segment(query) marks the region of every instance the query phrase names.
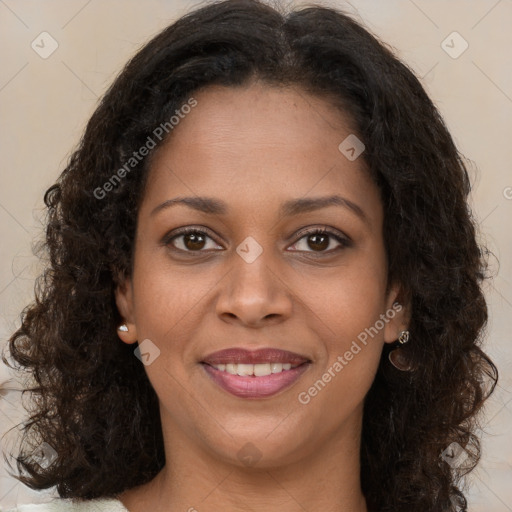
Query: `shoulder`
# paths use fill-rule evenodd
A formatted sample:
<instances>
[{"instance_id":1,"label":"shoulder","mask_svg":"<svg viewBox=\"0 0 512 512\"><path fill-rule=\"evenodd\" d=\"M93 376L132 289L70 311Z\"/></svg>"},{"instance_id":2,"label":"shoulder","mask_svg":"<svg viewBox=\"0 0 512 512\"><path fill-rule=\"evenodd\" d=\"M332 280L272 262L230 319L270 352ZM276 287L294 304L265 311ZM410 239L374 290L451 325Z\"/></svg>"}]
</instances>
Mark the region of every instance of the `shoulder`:
<instances>
[{"instance_id":1,"label":"shoulder","mask_svg":"<svg viewBox=\"0 0 512 512\"><path fill-rule=\"evenodd\" d=\"M86 512L129 512L118 499L98 499L86 501L76 502L66 499L58 499L45 503L19 505L13 508L5 510L0 507L0 512Z\"/></svg>"}]
</instances>

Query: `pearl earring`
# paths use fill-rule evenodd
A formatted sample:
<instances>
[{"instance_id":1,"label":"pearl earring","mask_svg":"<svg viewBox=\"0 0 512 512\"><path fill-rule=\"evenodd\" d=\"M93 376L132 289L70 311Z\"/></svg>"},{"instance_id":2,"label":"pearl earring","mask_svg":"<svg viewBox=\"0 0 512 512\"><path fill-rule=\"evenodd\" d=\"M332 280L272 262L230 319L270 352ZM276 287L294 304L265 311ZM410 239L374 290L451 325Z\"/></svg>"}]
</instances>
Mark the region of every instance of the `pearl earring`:
<instances>
[{"instance_id":1,"label":"pearl earring","mask_svg":"<svg viewBox=\"0 0 512 512\"><path fill-rule=\"evenodd\" d=\"M118 327L118 331L124 332L128 332L128 330L129 330L127 325L125 324L123 324Z\"/></svg>"}]
</instances>

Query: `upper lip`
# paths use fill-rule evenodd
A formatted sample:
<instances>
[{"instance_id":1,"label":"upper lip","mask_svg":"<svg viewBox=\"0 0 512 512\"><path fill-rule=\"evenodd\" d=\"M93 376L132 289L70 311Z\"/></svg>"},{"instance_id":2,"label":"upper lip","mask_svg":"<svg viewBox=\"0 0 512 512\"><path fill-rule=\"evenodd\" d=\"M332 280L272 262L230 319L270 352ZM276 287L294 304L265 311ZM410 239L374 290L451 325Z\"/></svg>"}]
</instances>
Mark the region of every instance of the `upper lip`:
<instances>
[{"instance_id":1,"label":"upper lip","mask_svg":"<svg viewBox=\"0 0 512 512\"><path fill-rule=\"evenodd\" d=\"M241 348L229 348L212 353L201 361L210 365L229 364L253 364L276 363L290 363L294 365L299 365L306 362L310 362L309 358L300 354L284 350L273 348L265 348L254 350L249 350Z\"/></svg>"}]
</instances>

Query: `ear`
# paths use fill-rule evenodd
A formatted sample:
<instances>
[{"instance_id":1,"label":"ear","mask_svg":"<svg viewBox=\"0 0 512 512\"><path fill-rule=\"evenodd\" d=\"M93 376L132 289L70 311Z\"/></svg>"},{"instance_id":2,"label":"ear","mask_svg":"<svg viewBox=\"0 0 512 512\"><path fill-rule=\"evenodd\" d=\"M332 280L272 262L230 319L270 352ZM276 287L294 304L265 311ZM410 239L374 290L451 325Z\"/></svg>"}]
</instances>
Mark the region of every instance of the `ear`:
<instances>
[{"instance_id":1,"label":"ear","mask_svg":"<svg viewBox=\"0 0 512 512\"><path fill-rule=\"evenodd\" d=\"M117 330L117 334L122 341L128 344L134 344L138 339L134 311L132 280L128 277L122 280L117 286L115 290L115 299L118 310L123 319L123 323L128 327L128 331L123 331Z\"/></svg>"},{"instance_id":2,"label":"ear","mask_svg":"<svg viewBox=\"0 0 512 512\"><path fill-rule=\"evenodd\" d=\"M384 330L384 341L387 343L392 343L397 340L400 332L404 330L407 330L410 322L411 306L410 301L403 292L402 286L398 283L393 283L390 287L386 300L386 310L385 315L387 319Z\"/></svg>"}]
</instances>

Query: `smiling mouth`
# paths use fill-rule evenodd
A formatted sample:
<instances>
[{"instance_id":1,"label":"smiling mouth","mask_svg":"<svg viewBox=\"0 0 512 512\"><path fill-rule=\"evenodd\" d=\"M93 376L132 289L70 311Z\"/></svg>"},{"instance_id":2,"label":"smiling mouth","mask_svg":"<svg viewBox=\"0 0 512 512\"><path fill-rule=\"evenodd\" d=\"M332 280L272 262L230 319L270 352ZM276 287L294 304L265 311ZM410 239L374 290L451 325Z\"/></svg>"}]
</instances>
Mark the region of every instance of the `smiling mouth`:
<instances>
[{"instance_id":1,"label":"smiling mouth","mask_svg":"<svg viewBox=\"0 0 512 512\"><path fill-rule=\"evenodd\" d=\"M232 375L237 375L243 377L263 377L288 371L307 363L305 362L298 364L276 362L272 363L265 363L254 364L240 363L239 364L233 363L209 365L217 370Z\"/></svg>"},{"instance_id":2,"label":"smiling mouth","mask_svg":"<svg viewBox=\"0 0 512 512\"><path fill-rule=\"evenodd\" d=\"M201 364L209 381L215 384L222 390L235 397L247 399L262 399L271 397L289 388L300 379L312 364L310 360L301 361L290 362L224 363L209 363L202 360Z\"/></svg>"},{"instance_id":3,"label":"smiling mouth","mask_svg":"<svg viewBox=\"0 0 512 512\"><path fill-rule=\"evenodd\" d=\"M272 396L288 388L298 380L307 369L311 366L312 362L307 356L285 350L274 348L262 348L254 350L250 350L243 348L234 347L215 352L204 358L200 363L209 379L223 390L239 398L261 399Z\"/></svg>"}]
</instances>

